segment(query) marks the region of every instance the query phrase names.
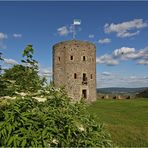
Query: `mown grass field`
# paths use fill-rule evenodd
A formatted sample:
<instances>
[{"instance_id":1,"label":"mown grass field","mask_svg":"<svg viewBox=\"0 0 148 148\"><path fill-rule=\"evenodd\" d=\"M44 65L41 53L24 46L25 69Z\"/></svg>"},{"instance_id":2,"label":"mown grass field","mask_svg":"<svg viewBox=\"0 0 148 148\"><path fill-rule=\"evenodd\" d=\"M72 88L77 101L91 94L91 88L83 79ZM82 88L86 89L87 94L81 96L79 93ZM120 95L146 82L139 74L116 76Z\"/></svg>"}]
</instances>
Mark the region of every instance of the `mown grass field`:
<instances>
[{"instance_id":1,"label":"mown grass field","mask_svg":"<svg viewBox=\"0 0 148 148\"><path fill-rule=\"evenodd\" d=\"M148 147L148 99L133 99L129 100L98 100L90 105L87 110L92 114L96 116L96 119L99 123L100 121L104 123L105 123L106 128L110 133L115 146L128 147Z\"/></svg>"}]
</instances>

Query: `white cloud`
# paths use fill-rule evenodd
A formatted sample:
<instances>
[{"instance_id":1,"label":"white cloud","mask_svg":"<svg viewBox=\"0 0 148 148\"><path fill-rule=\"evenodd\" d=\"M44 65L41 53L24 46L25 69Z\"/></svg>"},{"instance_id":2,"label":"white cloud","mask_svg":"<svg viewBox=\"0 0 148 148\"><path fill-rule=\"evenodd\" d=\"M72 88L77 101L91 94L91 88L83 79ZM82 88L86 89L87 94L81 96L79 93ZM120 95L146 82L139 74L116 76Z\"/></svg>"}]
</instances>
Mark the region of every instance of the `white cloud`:
<instances>
[{"instance_id":1,"label":"white cloud","mask_svg":"<svg viewBox=\"0 0 148 148\"><path fill-rule=\"evenodd\" d=\"M137 59L141 60L137 63L141 64L144 63L142 64L146 63L144 64L148 63L146 62L148 59L148 47L145 47L145 48L138 51L137 49L137 52L135 48L123 47L115 50L114 49L113 55L116 57L120 58L120 60L130 60L128 59L135 60L139 60Z\"/></svg>"},{"instance_id":2,"label":"white cloud","mask_svg":"<svg viewBox=\"0 0 148 148\"><path fill-rule=\"evenodd\" d=\"M139 29L138 31L131 33L133 32L120 32L116 35L119 37L125 38L126 37L131 37L139 34L140 33Z\"/></svg>"},{"instance_id":3,"label":"white cloud","mask_svg":"<svg viewBox=\"0 0 148 148\"><path fill-rule=\"evenodd\" d=\"M135 52L135 48L123 47L120 48L115 50L114 49L113 55L116 56L121 56L126 54L133 53Z\"/></svg>"},{"instance_id":4,"label":"white cloud","mask_svg":"<svg viewBox=\"0 0 148 148\"><path fill-rule=\"evenodd\" d=\"M4 63L6 64L15 65L19 63L13 59L4 59Z\"/></svg>"},{"instance_id":5,"label":"white cloud","mask_svg":"<svg viewBox=\"0 0 148 148\"><path fill-rule=\"evenodd\" d=\"M105 64L109 66L111 66L119 64L119 61L126 60L133 60L137 62L137 64L148 65L148 47L143 48L145 49L136 50L135 48L127 47L122 47L118 49L116 49L112 52L113 53L109 55L107 54L101 56L96 59L96 63L101 64Z\"/></svg>"},{"instance_id":6,"label":"white cloud","mask_svg":"<svg viewBox=\"0 0 148 148\"><path fill-rule=\"evenodd\" d=\"M113 58L111 55L106 54L100 57L96 58L96 63L99 64L105 64L109 66L113 66L119 64L118 60L114 59Z\"/></svg>"},{"instance_id":7,"label":"white cloud","mask_svg":"<svg viewBox=\"0 0 148 148\"><path fill-rule=\"evenodd\" d=\"M137 53L139 57L141 57L143 59L148 60L148 47L144 47L146 48L142 49Z\"/></svg>"},{"instance_id":8,"label":"white cloud","mask_svg":"<svg viewBox=\"0 0 148 148\"><path fill-rule=\"evenodd\" d=\"M148 59L142 59L137 62L137 63L143 65L148 65Z\"/></svg>"},{"instance_id":9,"label":"white cloud","mask_svg":"<svg viewBox=\"0 0 148 148\"><path fill-rule=\"evenodd\" d=\"M5 34L1 32L0 33L0 49L6 49L7 47L8 46L4 45L4 40L7 39L7 34Z\"/></svg>"},{"instance_id":10,"label":"white cloud","mask_svg":"<svg viewBox=\"0 0 148 148\"><path fill-rule=\"evenodd\" d=\"M121 38L134 36L140 33L139 29L146 27L148 27L148 22L144 22L143 19L133 19L135 20L120 23L118 24L111 23L111 24L106 23L104 26L104 29L105 33L110 33L114 32L117 33L117 37L121 37ZM134 33L133 31L134 29Z\"/></svg>"},{"instance_id":11,"label":"white cloud","mask_svg":"<svg viewBox=\"0 0 148 148\"><path fill-rule=\"evenodd\" d=\"M21 38L22 36L22 34L20 34L14 33L13 36L15 38Z\"/></svg>"},{"instance_id":12,"label":"white cloud","mask_svg":"<svg viewBox=\"0 0 148 148\"><path fill-rule=\"evenodd\" d=\"M148 77L146 76L135 76L137 75L126 76L119 74L113 74L109 75L105 76L107 75L102 75L102 72L101 74L97 74L97 87L99 88L103 87L101 88L105 87L103 88L108 87L133 87L131 88L136 87L148 87Z\"/></svg>"},{"instance_id":13,"label":"white cloud","mask_svg":"<svg viewBox=\"0 0 148 148\"><path fill-rule=\"evenodd\" d=\"M5 34L1 32L0 33L0 40L8 39L7 38L7 34Z\"/></svg>"},{"instance_id":14,"label":"white cloud","mask_svg":"<svg viewBox=\"0 0 148 148\"><path fill-rule=\"evenodd\" d=\"M108 76L112 75L111 74L110 72L102 72L101 75Z\"/></svg>"},{"instance_id":15,"label":"white cloud","mask_svg":"<svg viewBox=\"0 0 148 148\"><path fill-rule=\"evenodd\" d=\"M102 44L110 43L111 41L111 39L107 38L103 38L105 39L100 39L98 42Z\"/></svg>"},{"instance_id":16,"label":"white cloud","mask_svg":"<svg viewBox=\"0 0 148 148\"><path fill-rule=\"evenodd\" d=\"M90 38L94 38L95 37L94 34L89 34L88 38L89 37Z\"/></svg>"},{"instance_id":17,"label":"white cloud","mask_svg":"<svg viewBox=\"0 0 148 148\"><path fill-rule=\"evenodd\" d=\"M70 32L67 26L63 26L57 29L59 35L62 36L67 36Z\"/></svg>"},{"instance_id":18,"label":"white cloud","mask_svg":"<svg viewBox=\"0 0 148 148\"><path fill-rule=\"evenodd\" d=\"M52 69L50 68L44 68L40 67L39 70L39 75L43 77L52 77Z\"/></svg>"},{"instance_id":19,"label":"white cloud","mask_svg":"<svg viewBox=\"0 0 148 148\"><path fill-rule=\"evenodd\" d=\"M76 36L77 32L79 32L83 29L78 26L74 28L76 29L72 28L74 27L72 23L71 25L65 26L63 26L57 29L57 31L58 35L62 36L66 36L73 33L74 33Z\"/></svg>"}]
</instances>

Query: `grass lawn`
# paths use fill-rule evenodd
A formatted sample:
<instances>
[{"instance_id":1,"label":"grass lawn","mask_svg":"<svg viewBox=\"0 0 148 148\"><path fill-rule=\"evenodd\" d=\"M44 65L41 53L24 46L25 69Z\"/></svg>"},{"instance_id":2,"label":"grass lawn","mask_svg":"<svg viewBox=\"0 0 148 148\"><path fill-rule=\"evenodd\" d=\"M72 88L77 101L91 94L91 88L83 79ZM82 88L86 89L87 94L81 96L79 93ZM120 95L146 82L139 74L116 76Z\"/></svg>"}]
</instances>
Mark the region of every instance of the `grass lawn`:
<instances>
[{"instance_id":1,"label":"grass lawn","mask_svg":"<svg viewBox=\"0 0 148 148\"><path fill-rule=\"evenodd\" d=\"M90 105L87 110L92 114L96 116L96 119L99 123L100 121L104 123L105 123L107 129L110 133L113 141L116 146L129 147L148 147L148 99L138 99L134 100L130 99L132 100L98 100Z\"/></svg>"}]
</instances>

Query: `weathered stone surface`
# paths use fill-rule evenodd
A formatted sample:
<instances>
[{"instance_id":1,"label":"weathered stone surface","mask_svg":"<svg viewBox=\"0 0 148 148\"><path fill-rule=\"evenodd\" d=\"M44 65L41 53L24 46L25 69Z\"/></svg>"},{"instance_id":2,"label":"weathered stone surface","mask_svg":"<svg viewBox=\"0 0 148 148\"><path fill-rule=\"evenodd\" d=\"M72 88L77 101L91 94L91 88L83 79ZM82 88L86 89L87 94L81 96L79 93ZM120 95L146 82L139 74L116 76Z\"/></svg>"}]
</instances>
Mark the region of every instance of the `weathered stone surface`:
<instances>
[{"instance_id":1,"label":"weathered stone surface","mask_svg":"<svg viewBox=\"0 0 148 148\"><path fill-rule=\"evenodd\" d=\"M71 41L66 41L58 43L53 46L53 80L56 87L58 87L65 86L66 90L68 93L68 95L74 99L78 100L82 97L86 98L88 101L92 101L96 100L96 49L95 45L89 42L80 41L76 40L69 40ZM86 78L82 75L85 75L86 73Z\"/></svg>"}]
</instances>

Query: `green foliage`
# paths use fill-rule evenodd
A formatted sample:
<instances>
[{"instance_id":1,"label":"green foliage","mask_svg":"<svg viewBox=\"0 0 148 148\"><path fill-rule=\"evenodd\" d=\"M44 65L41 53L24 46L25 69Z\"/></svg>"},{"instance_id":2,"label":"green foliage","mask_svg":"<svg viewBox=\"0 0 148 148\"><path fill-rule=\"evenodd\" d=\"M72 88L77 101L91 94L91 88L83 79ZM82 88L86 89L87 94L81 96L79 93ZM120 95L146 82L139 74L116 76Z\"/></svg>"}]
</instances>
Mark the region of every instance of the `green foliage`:
<instances>
[{"instance_id":1,"label":"green foliage","mask_svg":"<svg viewBox=\"0 0 148 148\"><path fill-rule=\"evenodd\" d=\"M15 91L24 91L24 92L28 91L32 91L32 92L36 91L41 88L41 80L36 70L33 69L35 68L30 67L26 67L22 65L15 65L11 68L4 71L6 72L2 75L2 79L4 79L7 86L8 86L7 88L7 89L12 90L13 90L14 93L14 89L15 87ZM10 85L8 85L7 81L11 82L8 84Z\"/></svg>"},{"instance_id":2,"label":"green foliage","mask_svg":"<svg viewBox=\"0 0 148 148\"><path fill-rule=\"evenodd\" d=\"M21 60L22 62L28 64L35 69L39 68L37 66L38 61L37 63L37 61L33 59L33 54L34 52L33 45L27 45L27 46L24 50L22 54L24 58L25 57L27 58L25 60Z\"/></svg>"},{"instance_id":3,"label":"green foliage","mask_svg":"<svg viewBox=\"0 0 148 148\"><path fill-rule=\"evenodd\" d=\"M5 79L1 74L0 76L0 96L8 96L6 95L12 96L14 94L15 90L16 89L14 85L14 81L8 80L10 79Z\"/></svg>"},{"instance_id":4,"label":"green foliage","mask_svg":"<svg viewBox=\"0 0 148 148\"><path fill-rule=\"evenodd\" d=\"M0 75L0 96L4 96L7 95L11 96L15 94L16 90L18 92L35 92L41 88L46 83L46 79L44 77L43 79L39 77L38 72L38 70L37 61L33 59L33 56L34 50L32 45L28 45L24 50L22 55L26 59L21 61L26 64L24 65L26 66L22 65L15 65L11 68L4 70L4 73Z\"/></svg>"},{"instance_id":5,"label":"green foliage","mask_svg":"<svg viewBox=\"0 0 148 148\"><path fill-rule=\"evenodd\" d=\"M75 103L72 103L63 90L51 88L48 91L49 94L45 102L39 102L31 97L23 99L21 98L12 101L0 109L0 147L97 147L106 147L111 146L111 142L109 136L105 131L102 124L96 124L95 120L86 112L86 107L83 101Z\"/></svg>"}]
</instances>

